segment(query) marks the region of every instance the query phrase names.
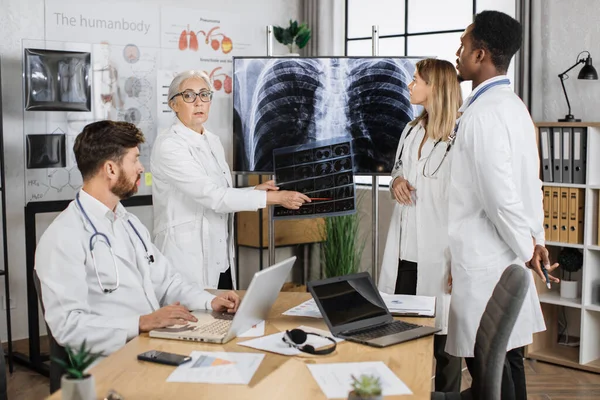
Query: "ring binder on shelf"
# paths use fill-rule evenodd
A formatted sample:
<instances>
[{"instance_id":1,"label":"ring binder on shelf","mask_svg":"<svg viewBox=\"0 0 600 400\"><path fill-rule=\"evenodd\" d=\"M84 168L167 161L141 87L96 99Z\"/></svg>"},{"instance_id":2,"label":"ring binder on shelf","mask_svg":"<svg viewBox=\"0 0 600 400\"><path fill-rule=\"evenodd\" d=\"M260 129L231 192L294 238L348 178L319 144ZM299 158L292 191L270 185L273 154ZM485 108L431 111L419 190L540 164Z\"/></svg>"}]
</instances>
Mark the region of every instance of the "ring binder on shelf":
<instances>
[{"instance_id":1,"label":"ring binder on shelf","mask_svg":"<svg viewBox=\"0 0 600 400\"><path fill-rule=\"evenodd\" d=\"M567 244L569 237L569 229L568 231L569 223L569 188L563 187L559 188L560 193L560 197L559 230L559 241Z\"/></svg>"},{"instance_id":2,"label":"ring binder on shelf","mask_svg":"<svg viewBox=\"0 0 600 400\"><path fill-rule=\"evenodd\" d=\"M553 182L552 150L552 143L550 135L550 128L546 127L542 127L539 129L540 135L540 142L542 161L543 181L548 182Z\"/></svg>"},{"instance_id":3,"label":"ring binder on shelf","mask_svg":"<svg viewBox=\"0 0 600 400\"><path fill-rule=\"evenodd\" d=\"M560 127L556 127L552 129L553 149L554 156L553 159L553 165L554 169L553 174L553 182L558 183L562 183L562 131Z\"/></svg>"},{"instance_id":4,"label":"ring binder on shelf","mask_svg":"<svg viewBox=\"0 0 600 400\"><path fill-rule=\"evenodd\" d=\"M562 183L572 183L572 149L572 138L571 140L572 128L562 128L562 141L563 145L562 152Z\"/></svg>"},{"instance_id":5,"label":"ring binder on shelf","mask_svg":"<svg viewBox=\"0 0 600 400\"><path fill-rule=\"evenodd\" d=\"M573 128L573 178L572 182L575 184L586 184L586 172L587 150L587 128L581 127Z\"/></svg>"}]
</instances>

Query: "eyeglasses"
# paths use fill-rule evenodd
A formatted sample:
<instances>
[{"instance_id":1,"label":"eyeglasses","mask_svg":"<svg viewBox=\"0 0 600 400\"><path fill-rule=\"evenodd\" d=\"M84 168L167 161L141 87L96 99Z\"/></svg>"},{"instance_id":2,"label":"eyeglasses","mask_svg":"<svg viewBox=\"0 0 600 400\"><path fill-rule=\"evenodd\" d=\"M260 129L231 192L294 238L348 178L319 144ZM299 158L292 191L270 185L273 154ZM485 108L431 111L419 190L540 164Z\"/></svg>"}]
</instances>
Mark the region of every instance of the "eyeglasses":
<instances>
[{"instance_id":1,"label":"eyeglasses","mask_svg":"<svg viewBox=\"0 0 600 400\"><path fill-rule=\"evenodd\" d=\"M433 179L437 179L437 176L435 176L440 169L450 150L454 143L455 136L451 136L448 141L444 141L440 140L436 141L428 157L427 157L423 166L423 170L422 172L424 177Z\"/></svg>"},{"instance_id":2,"label":"eyeglasses","mask_svg":"<svg viewBox=\"0 0 600 400\"><path fill-rule=\"evenodd\" d=\"M184 102L189 103L195 103L197 96L199 96L202 102L210 102L213 96L213 92L208 90L203 90L197 93L192 90L186 90L176 94L171 97L171 100L177 96L181 95Z\"/></svg>"}]
</instances>

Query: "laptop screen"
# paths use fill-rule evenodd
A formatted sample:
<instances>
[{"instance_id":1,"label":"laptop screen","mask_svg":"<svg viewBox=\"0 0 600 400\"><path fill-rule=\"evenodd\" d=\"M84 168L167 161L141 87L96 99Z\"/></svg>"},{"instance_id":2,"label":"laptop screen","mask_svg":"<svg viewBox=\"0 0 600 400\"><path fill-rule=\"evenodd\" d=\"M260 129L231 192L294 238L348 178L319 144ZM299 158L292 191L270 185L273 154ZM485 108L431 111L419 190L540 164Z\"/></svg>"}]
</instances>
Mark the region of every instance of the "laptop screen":
<instances>
[{"instance_id":1,"label":"laptop screen","mask_svg":"<svg viewBox=\"0 0 600 400\"><path fill-rule=\"evenodd\" d=\"M377 290L369 278L368 274L359 274L359 276L351 276L344 280L315 286L312 289L316 298L321 305L323 310L333 327L339 326L376 317L384 316L388 314L385 304L381 301Z\"/></svg>"}]
</instances>

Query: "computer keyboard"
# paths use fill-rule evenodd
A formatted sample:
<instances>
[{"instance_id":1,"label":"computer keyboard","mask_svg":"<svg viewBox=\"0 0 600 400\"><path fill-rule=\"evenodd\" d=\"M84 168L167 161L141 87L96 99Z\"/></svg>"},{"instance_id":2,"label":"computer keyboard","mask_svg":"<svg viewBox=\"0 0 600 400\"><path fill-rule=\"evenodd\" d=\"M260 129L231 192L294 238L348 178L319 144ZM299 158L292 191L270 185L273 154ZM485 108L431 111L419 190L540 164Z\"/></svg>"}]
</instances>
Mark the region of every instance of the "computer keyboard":
<instances>
[{"instance_id":1,"label":"computer keyboard","mask_svg":"<svg viewBox=\"0 0 600 400\"><path fill-rule=\"evenodd\" d=\"M397 320L393 322L385 325L374 327L352 332L352 333L345 335L360 340L369 340L381 337L403 332L417 328L421 326Z\"/></svg>"},{"instance_id":2,"label":"computer keyboard","mask_svg":"<svg viewBox=\"0 0 600 400\"><path fill-rule=\"evenodd\" d=\"M221 320L228 320L232 321L234 318L235 314L230 313L220 312L213 311L211 314L213 317L213 318Z\"/></svg>"},{"instance_id":3,"label":"computer keyboard","mask_svg":"<svg viewBox=\"0 0 600 400\"><path fill-rule=\"evenodd\" d=\"M227 320L223 319L213 321L209 324L199 327L196 332L212 334L213 335L226 335L232 323L232 320Z\"/></svg>"}]
</instances>

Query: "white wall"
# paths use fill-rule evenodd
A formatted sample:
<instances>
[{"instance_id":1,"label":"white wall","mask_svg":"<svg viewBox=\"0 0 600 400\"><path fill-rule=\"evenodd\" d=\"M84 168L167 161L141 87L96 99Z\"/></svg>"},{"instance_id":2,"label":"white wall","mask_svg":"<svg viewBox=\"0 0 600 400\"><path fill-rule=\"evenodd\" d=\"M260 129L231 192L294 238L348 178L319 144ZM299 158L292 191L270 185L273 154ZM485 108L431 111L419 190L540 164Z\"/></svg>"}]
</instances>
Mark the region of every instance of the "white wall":
<instances>
[{"instance_id":1,"label":"white wall","mask_svg":"<svg viewBox=\"0 0 600 400\"><path fill-rule=\"evenodd\" d=\"M12 310L12 333L15 340L27 337L27 320L24 225L24 177L22 67L22 53L21 40L26 39L44 40L44 12L45 4L43 0L0 0L0 40L2 104L7 188L8 251L10 272L11 296L17 307ZM176 6L183 8L193 8L237 14L246 22L250 21L258 26L275 25L285 25L290 18L298 20L300 13L300 0L256 0L250 1L222 0L215 2L204 0L179 0ZM139 7L148 7L171 6L172 2L165 0L130 0ZM148 206L131 210L142 218L147 227L151 228L151 210ZM82 0L81 3L89 4L91 9L98 7L118 7L119 2ZM52 220L53 214L38 217L38 236ZM5 312L0 309L0 338L6 338ZM274 54L283 54L288 51L282 46L274 42ZM247 258L249 264L257 263L255 258ZM0 280L2 289L4 283Z\"/></svg>"},{"instance_id":2,"label":"white wall","mask_svg":"<svg viewBox=\"0 0 600 400\"><path fill-rule=\"evenodd\" d=\"M542 70L533 73L542 73L543 78L541 115L534 115L535 121L555 121L567 114L567 106L558 75L566 70L575 63L576 57L581 51L586 50L590 52L596 69L600 70L600 44L598 32L598 22L600 18L600 3L596 0L543 0L542 19ZM577 76L581 68L581 64L568 73L571 79L566 80L565 84L571 105L572 114L583 121L596 122L600 120L600 81L586 80L578 80Z\"/></svg>"}]
</instances>

